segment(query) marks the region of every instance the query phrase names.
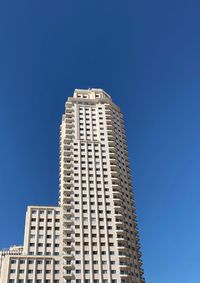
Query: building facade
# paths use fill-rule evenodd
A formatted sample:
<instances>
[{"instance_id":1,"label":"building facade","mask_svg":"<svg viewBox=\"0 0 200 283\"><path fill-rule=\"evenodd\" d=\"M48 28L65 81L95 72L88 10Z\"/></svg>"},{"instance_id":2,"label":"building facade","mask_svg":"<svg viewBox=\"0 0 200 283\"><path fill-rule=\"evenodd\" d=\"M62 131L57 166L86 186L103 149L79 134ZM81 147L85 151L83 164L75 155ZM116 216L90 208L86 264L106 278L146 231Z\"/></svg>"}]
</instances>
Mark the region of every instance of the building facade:
<instances>
[{"instance_id":1,"label":"building facade","mask_svg":"<svg viewBox=\"0 0 200 283\"><path fill-rule=\"evenodd\" d=\"M24 243L23 247L14 247L6 251L1 251L0 280L1 283L52 283L57 283L62 282L61 279L62 266L60 257L61 253L61 247L60 243L61 239L61 207L51 207L29 206L26 215L24 239Z\"/></svg>"},{"instance_id":2,"label":"building facade","mask_svg":"<svg viewBox=\"0 0 200 283\"><path fill-rule=\"evenodd\" d=\"M94 89L82 90L76 89L73 96L68 98L60 129L60 198L58 207L29 207L27 212L24 244L22 254L14 256L6 255L2 258L1 277L2 283L15 283L19 282L38 283L125 283L144 283L140 247L131 178L123 116L118 106L112 102L111 97L101 89ZM20 261L24 262L21 268Z\"/></svg>"}]
</instances>

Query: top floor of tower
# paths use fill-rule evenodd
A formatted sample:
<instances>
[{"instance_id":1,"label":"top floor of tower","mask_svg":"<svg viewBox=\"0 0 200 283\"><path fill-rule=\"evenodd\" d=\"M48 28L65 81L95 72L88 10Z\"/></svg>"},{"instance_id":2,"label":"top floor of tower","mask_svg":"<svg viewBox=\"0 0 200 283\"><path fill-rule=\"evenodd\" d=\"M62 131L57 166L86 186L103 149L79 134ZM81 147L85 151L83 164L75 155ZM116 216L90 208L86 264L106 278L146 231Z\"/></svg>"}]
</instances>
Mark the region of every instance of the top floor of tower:
<instances>
[{"instance_id":1,"label":"top floor of tower","mask_svg":"<svg viewBox=\"0 0 200 283\"><path fill-rule=\"evenodd\" d=\"M106 98L110 100L111 100L111 96L109 95L103 90L101 89L91 88L86 90L84 89L75 89L73 97L76 98L91 99L102 98Z\"/></svg>"},{"instance_id":2,"label":"top floor of tower","mask_svg":"<svg viewBox=\"0 0 200 283\"><path fill-rule=\"evenodd\" d=\"M75 89L72 97L68 97L67 101L65 105L65 109L67 112L67 108L71 107L73 105L71 104L89 105L87 106L102 104L106 105L113 108L114 109L118 112L121 112L119 107L113 102L111 96L106 92L102 89L98 88L91 88L87 89Z\"/></svg>"}]
</instances>

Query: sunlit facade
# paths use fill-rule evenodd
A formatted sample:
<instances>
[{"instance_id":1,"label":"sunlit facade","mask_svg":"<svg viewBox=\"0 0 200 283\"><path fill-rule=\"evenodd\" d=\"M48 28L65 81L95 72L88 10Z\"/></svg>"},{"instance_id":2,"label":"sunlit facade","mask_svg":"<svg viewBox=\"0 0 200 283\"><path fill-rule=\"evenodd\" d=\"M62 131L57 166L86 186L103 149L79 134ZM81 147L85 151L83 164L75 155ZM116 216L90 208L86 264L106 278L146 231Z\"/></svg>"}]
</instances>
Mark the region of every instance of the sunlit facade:
<instances>
[{"instance_id":1,"label":"sunlit facade","mask_svg":"<svg viewBox=\"0 0 200 283\"><path fill-rule=\"evenodd\" d=\"M58 207L28 207L26 222L24 245L18 255L1 255L1 283L96 283L144 283L140 248L131 178L123 116L118 106L112 102L111 97L101 89L90 89L86 90L76 89L73 96L68 98L60 129L60 198Z\"/></svg>"}]
</instances>

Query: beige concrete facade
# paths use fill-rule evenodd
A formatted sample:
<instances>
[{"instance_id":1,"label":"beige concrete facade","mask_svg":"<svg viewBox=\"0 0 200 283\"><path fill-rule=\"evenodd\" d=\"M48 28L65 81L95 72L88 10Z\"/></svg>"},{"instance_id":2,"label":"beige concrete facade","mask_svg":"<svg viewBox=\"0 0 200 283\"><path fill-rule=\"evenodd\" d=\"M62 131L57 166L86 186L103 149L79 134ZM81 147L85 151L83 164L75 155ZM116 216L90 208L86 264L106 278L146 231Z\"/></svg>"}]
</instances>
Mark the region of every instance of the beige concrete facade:
<instances>
[{"instance_id":1,"label":"beige concrete facade","mask_svg":"<svg viewBox=\"0 0 200 283\"><path fill-rule=\"evenodd\" d=\"M60 283L61 265L61 248L60 244L61 230L60 226L61 220L61 211L60 207L53 207L29 206L26 215L24 242L24 247L13 247L6 251L2 251L0 256L1 260L0 271L0 283Z\"/></svg>"},{"instance_id":2,"label":"beige concrete facade","mask_svg":"<svg viewBox=\"0 0 200 283\"><path fill-rule=\"evenodd\" d=\"M123 116L118 106L113 103L110 96L101 89L80 90L76 88L73 98L68 99L62 121L61 130L60 165L60 202L62 209L63 246L62 251L68 264L63 266L63 279L78 283L82 282L91 283L126 283L130 282L139 283L144 282L139 241L132 189L130 169Z\"/></svg>"},{"instance_id":3,"label":"beige concrete facade","mask_svg":"<svg viewBox=\"0 0 200 283\"><path fill-rule=\"evenodd\" d=\"M11 250L2 252L0 256L0 283L144 283L140 247L133 195L123 115L118 106L113 103L111 97L101 89L90 89L86 90L76 89L73 96L68 98L60 129L60 194L58 207L49 207L29 206L26 215L24 242L23 248L16 247Z\"/></svg>"}]
</instances>

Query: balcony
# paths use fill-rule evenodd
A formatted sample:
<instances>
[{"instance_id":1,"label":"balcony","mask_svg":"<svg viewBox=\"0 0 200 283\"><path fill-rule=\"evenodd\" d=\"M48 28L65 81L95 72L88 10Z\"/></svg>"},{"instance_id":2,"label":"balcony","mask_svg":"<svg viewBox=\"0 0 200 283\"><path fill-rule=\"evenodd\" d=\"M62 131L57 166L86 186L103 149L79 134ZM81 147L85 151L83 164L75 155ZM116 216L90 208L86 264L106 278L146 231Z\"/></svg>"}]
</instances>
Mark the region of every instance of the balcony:
<instances>
[{"instance_id":1,"label":"balcony","mask_svg":"<svg viewBox=\"0 0 200 283\"><path fill-rule=\"evenodd\" d=\"M64 182L67 183L71 183L69 181L73 179L72 175L70 174L66 175L63 179Z\"/></svg>"},{"instance_id":2,"label":"balcony","mask_svg":"<svg viewBox=\"0 0 200 283\"><path fill-rule=\"evenodd\" d=\"M115 151L116 153L115 142L113 141L108 141L109 150L113 147L115 149L114 153Z\"/></svg>"},{"instance_id":3,"label":"balcony","mask_svg":"<svg viewBox=\"0 0 200 283\"><path fill-rule=\"evenodd\" d=\"M113 124L112 120L108 120L107 123L107 130L113 130L114 128L114 122Z\"/></svg>"},{"instance_id":4,"label":"balcony","mask_svg":"<svg viewBox=\"0 0 200 283\"><path fill-rule=\"evenodd\" d=\"M65 262L64 264L63 262L63 268L65 269L72 270L76 267L71 263L69 263Z\"/></svg>"},{"instance_id":5,"label":"balcony","mask_svg":"<svg viewBox=\"0 0 200 283\"><path fill-rule=\"evenodd\" d=\"M67 116L65 119L65 123L70 123L74 122L73 115L69 115L71 116Z\"/></svg>"},{"instance_id":6,"label":"balcony","mask_svg":"<svg viewBox=\"0 0 200 283\"><path fill-rule=\"evenodd\" d=\"M67 135L71 135L75 132L71 129L69 128L65 130L65 134Z\"/></svg>"},{"instance_id":7,"label":"balcony","mask_svg":"<svg viewBox=\"0 0 200 283\"><path fill-rule=\"evenodd\" d=\"M73 149L73 147L71 143L67 143L67 145L64 140L64 144L63 149L65 150L69 150Z\"/></svg>"},{"instance_id":8,"label":"balcony","mask_svg":"<svg viewBox=\"0 0 200 283\"><path fill-rule=\"evenodd\" d=\"M63 223L64 221L64 225L69 226L67 225L72 225L74 222L71 217L65 217Z\"/></svg>"},{"instance_id":9,"label":"balcony","mask_svg":"<svg viewBox=\"0 0 200 283\"><path fill-rule=\"evenodd\" d=\"M65 197L68 197L69 195L73 195L74 193L75 192L70 189L72 188L67 188L69 189L65 189L63 193Z\"/></svg>"},{"instance_id":10,"label":"balcony","mask_svg":"<svg viewBox=\"0 0 200 283\"><path fill-rule=\"evenodd\" d=\"M70 209L74 207L72 203L70 202L65 202L67 203L63 203L65 204L63 205L65 209Z\"/></svg>"},{"instance_id":11,"label":"balcony","mask_svg":"<svg viewBox=\"0 0 200 283\"><path fill-rule=\"evenodd\" d=\"M116 139L114 135L108 135L108 142L114 142Z\"/></svg>"},{"instance_id":12,"label":"balcony","mask_svg":"<svg viewBox=\"0 0 200 283\"><path fill-rule=\"evenodd\" d=\"M70 201L70 205L73 200L73 196L71 195L66 195L68 196L64 196L63 199L64 204L68 204Z\"/></svg>"},{"instance_id":13,"label":"balcony","mask_svg":"<svg viewBox=\"0 0 200 283\"><path fill-rule=\"evenodd\" d=\"M65 221L68 217L72 217L74 214L72 210L71 209L69 210L65 210L64 213L64 219Z\"/></svg>"},{"instance_id":14,"label":"balcony","mask_svg":"<svg viewBox=\"0 0 200 283\"><path fill-rule=\"evenodd\" d=\"M129 249L124 245L125 246L118 246L118 249L119 253L128 254Z\"/></svg>"},{"instance_id":15,"label":"balcony","mask_svg":"<svg viewBox=\"0 0 200 283\"><path fill-rule=\"evenodd\" d=\"M123 279L128 279L126 278L130 277L130 275L127 271L127 273L123 272L125 270L121 270L120 273L120 277ZM122 273L121 274L121 272L122 272Z\"/></svg>"},{"instance_id":16,"label":"balcony","mask_svg":"<svg viewBox=\"0 0 200 283\"><path fill-rule=\"evenodd\" d=\"M118 254L119 258L123 259L130 260L130 257L127 252L121 251L120 250Z\"/></svg>"},{"instance_id":17,"label":"balcony","mask_svg":"<svg viewBox=\"0 0 200 283\"><path fill-rule=\"evenodd\" d=\"M64 175L67 176L71 176L72 171L69 166L69 170L66 170L66 168L63 172Z\"/></svg>"},{"instance_id":18,"label":"balcony","mask_svg":"<svg viewBox=\"0 0 200 283\"><path fill-rule=\"evenodd\" d=\"M74 125L72 121L68 121L67 123L66 121L65 128L66 130L71 129L72 129Z\"/></svg>"},{"instance_id":19,"label":"balcony","mask_svg":"<svg viewBox=\"0 0 200 283\"><path fill-rule=\"evenodd\" d=\"M144 274L144 269L142 268L140 268L140 274L144 275L142 274Z\"/></svg>"},{"instance_id":20,"label":"balcony","mask_svg":"<svg viewBox=\"0 0 200 283\"><path fill-rule=\"evenodd\" d=\"M124 209L122 205L121 204L119 205L118 203L114 203L115 214L116 213L123 213L124 211Z\"/></svg>"},{"instance_id":21,"label":"balcony","mask_svg":"<svg viewBox=\"0 0 200 283\"><path fill-rule=\"evenodd\" d=\"M64 279L69 280L73 280L74 279L74 275L71 273L63 273L63 275Z\"/></svg>"},{"instance_id":22,"label":"balcony","mask_svg":"<svg viewBox=\"0 0 200 283\"><path fill-rule=\"evenodd\" d=\"M131 269L131 266L126 262L120 262L120 270L122 270L127 271ZM121 274L120 273L120 275L121 275Z\"/></svg>"},{"instance_id":23,"label":"balcony","mask_svg":"<svg viewBox=\"0 0 200 283\"><path fill-rule=\"evenodd\" d=\"M65 244L71 242L73 242L75 240L70 236L71 237L64 235L63 238L63 240Z\"/></svg>"},{"instance_id":24,"label":"balcony","mask_svg":"<svg viewBox=\"0 0 200 283\"><path fill-rule=\"evenodd\" d=\"M123 200L123 196L121 192L113 192L113 199L116 200Z\"/></svg>"},{"instance_id":25,"label":"balcony","mask_svg":"<svg viewBox=\"0 0 200 283\"><path fill-rule=\"evenodd\" d=\"M74 255L72 254L70 253L72 252L68 252L63 254L63 258L67 260L73 260L74 259Z\"/></svg>"},{"instance_id":26,"label":"balcony","mask_svg":"<svg viewBox=\"0 0 200 283\"><path fill-rule=\"evenodd\" d=\"M73 159L71 155L66 155L63 159L64 163L67 163L72 161Z\"/></svg>"},{"instance_id":27,"label":"balcony","mask_svg":"<svg viewBox=\"0 0 200 283\"><path fill-rule=\"evenodd\" d=\"M112 171L117 172L119 171L119 167L114 164L111 164L111 174L112 172Z\"/></svg>"},{"instance_id":28,"label":"balcony","mask_svg":"<svg viewBox=\"0 0 200 283\"><path fill-rule=\"evenodd\" d=\"M127 234L126 231L121 228L118 228L116 231L118 236L125 236Z\"/></svg>"},{"instance_id":29,"label":"balcony","mask_svg":"<svg viewBox=\"0 0 200 283\"><path fill-rule=\"evenodd\" d=\"M118 229L124 229L126 227L124 222L123 222L120 220L121 221L116 223Z\"/></svg>"},{"instance_id":30,"label":"balcony","mask_svg":"<svg viewBox=\"0 0 200 283\"><path fill-rule=\"evenodd\" d=\"M113 116L111 110L110 112L106 112L106 120L114 119L113 118Z\"/></svg>"},{"instance_id":31,"label":"balcony","mask_svg":"<svg viewBox=\"0 0 200 283\"><path fill-rule=\"evenodd\" d=\"M63 168L66 169L67 169L68 172L72 172L72 166L69 164L64 164Z\"/></svg>"},{"instance_id":32,"label":"balcony","mask_svg":"<svg viewBox=\"0 0 200 283\"><path fill-rule=\"evenodd\" d=\"M115 178L119 180L118 177L119 177L119 172L113 170L112 172L111 170L111 178ZM121 181L119 181L119 182L120 182Z\"/></svg>"},{"instance_id":33,"label":"balcony","mask_svg":"<svg viewBox=\"0 0 200 283\"><path fill-rule=\"evenodd\" d=\"M69 254L69 252L73 251L74 249L74 248L71 244L71 243L70 241L70 245L65 245L63 248L64 253Z\"/></svg>"},{"instance_id":34,"label":"balcony","mask_svg":"<svg viewBox=\"0 0 200 283\"><path fill-rule=\"evenodd\" d=\"M70 113L74 111L72 107L72 103L67 102L65 105L66 111L68 113Z\"/></svg>"},{"instance_id":35,"label":"balcony","mask_svg":"<svg viewBox=\"0 0 200 283\"><path fill-rule=\"evenodd\" d=\"M68 238L67 235L68 234L72 235L74 232L72 229L67 226L63 226L63 234L64 234L63 238Z\"/></svg>"},{"instance_id":36,"label":"balcony","mask_svg":"<svg viewBox=\"0 0 200 283\"><path fill-rule=\"evenodd\" d=\"M141 267L143 264L143 262L140 258L138 261L139 266Z\"/></svg>"},{"instance_id":37,"label":"balcony","mask_svg":"<svg viewBox=\"0 0 200 283\"><path fill-rule=\"evenodd\" d=\"M113 192L121 192L121 186L120 188L119 184L116 183L112 183Z\"/></svg>"},{"instance_id":38,"label":"balcony","mask_svg":"<svg viewBox=\"0 0 200 283\"><path fill-rule=\"evenodd\" d=\"M110 164L111 166L115 166L119 163L118 162L117 158L110 158Z\"/></svg>"},{"instance_id":39,"label":"balcony","mask_svg":"<svg viewBox=\"0 0 200 283\"><path fill-rule=\"evenodd\" d=\"M116 176L111 176L112 180L112 184L119 185L120 185L120 181L118 177L118 174L117 176L115 175Z\"/></svg>"},{"instance_id":40,"label":"balcony","mask_svg":"<svg viewBox=\"0 0 200 283\"><path fill-rule=\"evenodd\" d=\"M63 187L66 191L72 190L70 189L73 187L73 183L70 182L69 184L64 184Z\"/></svg>"},{"instance_id":41,"label":"balcony","mask_svg":"<svg viewBox=\"0 0 200 283\"><path fill-rule=\"evenodd\" d=\"M124 215L121 213L115 213L115 216L114 214L117 224L120 222L123 222L124 220Z\"/></svg>"}]
</instances>

